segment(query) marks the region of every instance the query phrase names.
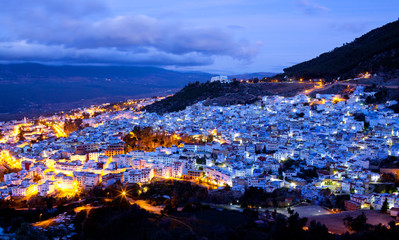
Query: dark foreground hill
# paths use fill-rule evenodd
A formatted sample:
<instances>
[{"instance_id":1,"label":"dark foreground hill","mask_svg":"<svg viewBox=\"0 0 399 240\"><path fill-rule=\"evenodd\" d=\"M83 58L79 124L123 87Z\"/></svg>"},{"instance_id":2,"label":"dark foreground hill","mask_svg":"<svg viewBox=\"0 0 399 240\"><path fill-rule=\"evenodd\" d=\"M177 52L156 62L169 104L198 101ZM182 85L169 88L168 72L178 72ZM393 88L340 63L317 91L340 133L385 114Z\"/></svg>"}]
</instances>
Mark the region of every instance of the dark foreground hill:
<instances>
[{"instance_id":1,"label":"dark foreground hill","mask_svg":"<svg viewBox=\"0 0 399 240\"><path fill-rule=\"evenodd\" d=\"M341 77L346 78L353 77L360 73L366 72L377 73L386 73L396 75L399 68L399 21L395 21L373 30L356 39L352 42L336 48L330 52L324 53L313 59L293 66L283 70L286 76L299 78L324 78L329 79Z\"/></svg>"},{"instance_id":2,"label":"dark foreground hill","mask_svg":"<svg viewBox=\"0 0 399 240\"><path fill-rule=\"evenodd\" d=\"M161 68L149 67L109 66L52 66L37 64L10 64L8 65L0 65L0 121L51 112L65 110L90 104L94 104L112 101L119 101L131 98L167 94L177 91L188 83L198 81L203 82L209 80L212 75L200 72L181 72L166 70Z\"/></svg>"}]
</instances>

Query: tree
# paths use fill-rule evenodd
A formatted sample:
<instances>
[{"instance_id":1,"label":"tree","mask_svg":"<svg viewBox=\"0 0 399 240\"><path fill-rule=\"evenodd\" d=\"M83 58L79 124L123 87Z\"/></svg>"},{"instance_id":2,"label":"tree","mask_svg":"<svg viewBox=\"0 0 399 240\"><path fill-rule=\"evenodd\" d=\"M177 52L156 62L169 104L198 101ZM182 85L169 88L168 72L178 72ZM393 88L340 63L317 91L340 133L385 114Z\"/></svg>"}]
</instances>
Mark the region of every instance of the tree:
<instances>
[{"instance_id":1,"label":"tree","mask_svg":"<svg viewBox=\"0 0 399 240\"><path fill-rule=\"evenodd\" d=\"M381 206L381 211L382 213L386 213L389 207L388 202L386 197L385 200L383 203L382 208Z\"/></svg>"},{"instance_id":2,"label":"tree","mask_svg":"<svg viewBox=\"0 0 399 240\"><path fill-rule=\"evenodd\" d=\"M207 164L206 163L206 158L204 157L200 157L202 158L197 157L196 160L196 164L203 165Z\"/></svg>"},{"instance_id":3,"label":"tree","mask_svg":"<svg viewBox=\"0 0 399 240\"><path fill-rule=\"evenodd\" d=\"M359 215L355 218L351 217L353 216L348 216L343 219L344 225L351 231L360 232L358 231L366 230L370 229L371 225L367 224L367 218L363 211L362 214Z\"/></svg>"},{"instance_id":4,"label":"tree","mask_svg":"<svg viewBox=\"0 0 399 240\"><path fill-rule=\"evenodd\" d=\"M165 204L164 208L162 212L163 214L167 214L169 213L177 210L177 206L176 201L175 199L169 200L171 199L166 199L168 200L165 200L164 204Z\"/></svg>"},{"instance_id":5,"label":"tree","mask_svg":"<svg viewBox=\"0 0 399 240\"><path fill-rule=\"evenodd\" d=\"M327 239L331 239L331 236L329 232L328 233L328 229L325 225L315 221L316 220L312 220L310 223L309 228L309 233L312 237L314 239L322 239L326 240Z\"/></svg>"},{"instance_id":6,"label":"tree","mask_svg":"<svg viewBox=\"0 0 399 240\"><path fill-rule=\"evenodd\" d=\"M47 209L51 209L53 208L53 204L56 202L56 198L55 200L54 198L50 196L51 197L48 197L44 198L44 202L46 203Z\"/></svg>"},{"instance_id":7,"label":"tree","mask_svg":"<svg viewBox=\"0 0 399 240\"><path fill-rule=\"evenodd\" d=\"M33 178L33 182L37 182L36 183L40 181L42 178L40 175L36 174L35 174Z\"/></svg>"},{"instance_id":8,"label":"tree","mask_svg":"<svg viewBox=\"0 0 399 240\"><path fill-rule=\"evenodd\" d=\"M48 239L44 234L44 233L33 227L28 223L22 223L20 227L16 230L15 235L15 239L20 240L26 240L31 239L33 240L38 239L36 240L43 239Z\"/></svg>"},{"instance_id":9,"label":"tree","mask_svg":"<svg viewBox=\"0 0 399 240\"><path fill-rule=\"evenodd\" d=\"M45 138L44 134L41 134L37 139L37 141L41 141L45 140Z\"/></svg>"},{"instance_id":10,"label":"tree","mask_svg":"<svg viewBox=\"0 0 399 240\"><path fill-rule=\"evenodd\" d=\"M293 233L297 236L303 233L303 227L305 227L307 222L307 218L300 218L298 213L293 210L289 210L291 211L288 211L289 215L287 222L288 226L287 224L288 229L287 230L291 233Z\"/></svg>"},{"instance_id":11,"label":"tree","mask_svg":"<svg viewBox=\"0 0 399 240\"><path fill-rule=\"evenodd\" d=\"M25 140L24 133L25 135L25 131L21 129L21 126L19 129L18 137L19 141L24 141Z\"/></svg>"},{"instance_id":12,"label":"tree","mask_svg":"<svg viewBox=\"0 0 399 240\"><path fill-rule=\"evenodd\" d=\"M84 119L89 119L90 118L90 114L88 113L83 113L82 115Z\"/></svg>"},{"instance_id":13,"label":"tree","mask_svg":"<svg viewBox=\"0 0 399 240\"><path fill-rule=\"evenodd\" d=\"M266 146L264 146L262 151L265 155L267 153Z\"/></svg>"}]
</instances>

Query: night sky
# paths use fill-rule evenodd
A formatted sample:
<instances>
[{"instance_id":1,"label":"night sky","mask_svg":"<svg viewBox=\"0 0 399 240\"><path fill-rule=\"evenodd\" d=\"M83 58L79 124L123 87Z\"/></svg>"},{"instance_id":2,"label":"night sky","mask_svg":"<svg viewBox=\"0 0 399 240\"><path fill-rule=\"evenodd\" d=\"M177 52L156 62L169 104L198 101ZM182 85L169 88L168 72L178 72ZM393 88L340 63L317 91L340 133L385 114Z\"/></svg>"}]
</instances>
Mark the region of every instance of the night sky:
<instances>
[{"instance_id":1,"label":"night sky","mask_svg":"<svg viewBox=\"0 0 399 240\"><path fill-rule=\"evenodd\" d=\"M259 71L281 72L283 68L312 58L352 40L373 29L399 19L399 4L397 0L203 0L188 0L182 1L168 0L0 0L0 61L4 63L29 61L52 64L138 65L157 66L180 70L196 70L227 74Z\"/></svg>"}]
</instances>

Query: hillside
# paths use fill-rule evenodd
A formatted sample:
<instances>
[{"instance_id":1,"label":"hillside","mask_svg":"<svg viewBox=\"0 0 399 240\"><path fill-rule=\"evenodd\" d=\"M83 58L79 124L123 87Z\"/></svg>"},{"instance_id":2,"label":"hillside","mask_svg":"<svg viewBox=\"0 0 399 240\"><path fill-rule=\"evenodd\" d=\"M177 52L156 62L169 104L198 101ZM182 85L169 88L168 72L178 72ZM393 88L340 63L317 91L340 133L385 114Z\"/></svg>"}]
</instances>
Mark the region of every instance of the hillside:
<instances>
[{"instance_id":1,"label":"hillside","mask_svg":"<svg viewBox=\"0 0 399 240\"><path fill-rule=\"evenodd\" d=\"M41 113L65 110L90 104L94 104L112 101L119 101L131 98L158 95L165 95L177 91L188 83L198 81L203 82L209 80L212 75L200 72L181 72L166 70L161 68L149 67L107 66L52 66L37 64L11 64L7 65L0 65L0 121L28 116L33 116Z\"/></svg>"},{"instance_id":2,"label":"hillside","mask_svg":"<svg viewBox=\"0 0 399 240\"><path fill-rule=\"evenodd\" d=\"M311 60L283 69L286 76L298 78L323 78L330 79L340 77L346 78L353 77L362 72L380 73L385 73L397 75L399 68L399 21L395 21L373 30L356 39L350 43L346 44L331 51L323 54Z\"/></svg>"},{"instance_id":3,"label":"hillside","mask_svg":"<svg viewBox=\"0 0 399 240\"><path fill-rule=\"evenodd\" d=\"M306 88L313 88L313 83L267 83L263 82L250 84L236 81L228 84L224 84L219 82L194 83L188 85L180 91L173 95L146 107L145 110L161 114L183 110L187 107L203 100L205 105L216 105L225 106L237 104L250 104L261 99L262 96L273 95L293 96Z\"/></svg>"}]
</instances>

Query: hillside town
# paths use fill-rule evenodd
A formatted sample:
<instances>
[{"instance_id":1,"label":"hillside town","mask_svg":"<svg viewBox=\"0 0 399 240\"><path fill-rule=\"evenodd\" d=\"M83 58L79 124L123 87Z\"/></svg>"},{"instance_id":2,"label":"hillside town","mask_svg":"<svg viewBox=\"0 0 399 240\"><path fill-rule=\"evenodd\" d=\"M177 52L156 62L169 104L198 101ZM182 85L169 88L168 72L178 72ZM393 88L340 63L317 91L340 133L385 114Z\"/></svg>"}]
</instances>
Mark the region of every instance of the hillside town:
<instances>
[{"instance_id":1,"label":"hillside town","mask_svg":"<svg viewBox=\"0 0 399 240\"><path fill-rule=\"evenodd\" d=\"M399 198L395 187L381 191L375 190L384 182L383 178L390 174L397 177L399 168L385 167L380 166L381 160L399 157L399 115L387 107L394 102L379 104L365 104L365 99L376 93L364 91L364 87L358 86L353 92L345 95L318 94L313 98L301 93L293 97L268 96L252 105L206 106L200 102L181 111L162 115L141 111L142 107L160 99L152 98L133 102L127 109L110 111L98 111L102 107L81 108L67 119L81 119L81 127L66 133L66 114L1 123L1 161L6 171L0 185L0 195L1 199L28 198L35 196L72 196L77 192L86 191L100 185L106 187L116 183L149 183L153 178L178 179L196 182L212 189L230 187L232 191L243 194L250 187L262 189L269 193L282 188L294 190L300 193L300 200L320 204L330 197L323 193L327 190L334 195L350 195L350 199L345 201L345 210L370 209L382 209L385 202L392 216L397 216L399 209ZM152 131L166 133L178 143L156 143L153 151L135 150L123 140L128 136L139 139L132 131L136 127L151 127ZM195 140L191 143L182 141L183 134Z\"/></svg>"}]
</instances>

